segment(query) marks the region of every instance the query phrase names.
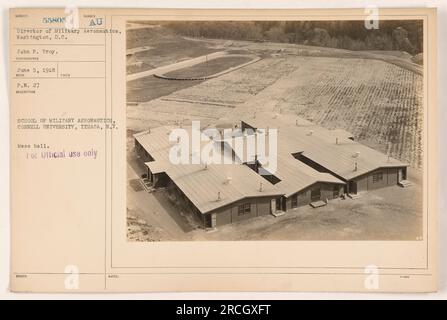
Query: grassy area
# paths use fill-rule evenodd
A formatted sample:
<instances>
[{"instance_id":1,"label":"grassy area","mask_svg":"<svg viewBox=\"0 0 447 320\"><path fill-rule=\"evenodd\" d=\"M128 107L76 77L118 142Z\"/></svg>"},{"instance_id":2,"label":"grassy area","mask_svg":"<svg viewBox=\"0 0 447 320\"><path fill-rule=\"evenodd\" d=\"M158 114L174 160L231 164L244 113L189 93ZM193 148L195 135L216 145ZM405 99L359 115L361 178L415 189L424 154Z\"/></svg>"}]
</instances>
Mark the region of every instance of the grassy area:
<instances>
[{"instance_id":1,"label":"grassy area","mask_svg":"<svg viewBox=\"0 0 447 320\"><path fill-rule=\"evenodd\" d=\"M213 44L205 41L199 42L190 40L171 33L163 28L144 28L146 29L132 30L128 30L127 49L146 46L150 46L150 49L133 54L131 58L128 59L127 74L136 73L171 64L179 61L193 58L221 50L213 46Z\"/></svg>"},{"instance_id":2,"label":"grassy area","mask_svg":"<svg viewBox=\"0 0 447 320\"><path fill-rule=\"evenodd\" d=\"M256 63L181 91L171 94L168 98L237 105L234 114L238 118L245 113L252 113L256 110L296 115L331 129L340 128L351 132L359 140L385 153L390 150L392 156L410 163L413 167L420 168L422 164L422 122L423 118L422 97L422 78L419 74L392 64L377 60L354 58L303 57L286 54L264 59Z\"/></svg>"},{"instance_id":3,"label":"grassy area","mask_svg":"<svg viewBox=\"0 0 447 320\"><path fill-rule=\"evenodd\" d=\"M201 80L183 81L174 81L157 78L153 76L147 76L149 77L142 78L135 80L127 82L127 102L143 102L148 101L164 96L168 95L177 91L183 89L196 85L204 81Z\"/></svg>"},{"instance_id":4,"label":"grassy area","mask_svg":"<svg viewBox=\"0 0 447 320\"><path fill-rule=\"evenodd\" d=\"M236 66L249 62L252 59L249 57L237 56L233 57L229 56L230 57L223 57L215 59L186 68L181 69L170 72L164 75L165 76L175 78L197 78L210 76Z\"/></svg>"},{"instance_id":5,"label":"grassy area","mask_svg":"<svg viewBox=\"0 0 447 320\"><path fill-rule=\"evenodd\" d=\"M168 95L182 89L185 89L194 86L203 82L203 80L195 80L181 81L160 79L153 76L149 76L147 77L127 82L127 102L144 102ZM165 76L172 77L187 78L206 77L204 76L215 74L228 69L250 61L252 58L236 56L238 57L226 57L214 59L206 63L201 63L194 66L167 73Z\"/></svg>"}]
</instances>

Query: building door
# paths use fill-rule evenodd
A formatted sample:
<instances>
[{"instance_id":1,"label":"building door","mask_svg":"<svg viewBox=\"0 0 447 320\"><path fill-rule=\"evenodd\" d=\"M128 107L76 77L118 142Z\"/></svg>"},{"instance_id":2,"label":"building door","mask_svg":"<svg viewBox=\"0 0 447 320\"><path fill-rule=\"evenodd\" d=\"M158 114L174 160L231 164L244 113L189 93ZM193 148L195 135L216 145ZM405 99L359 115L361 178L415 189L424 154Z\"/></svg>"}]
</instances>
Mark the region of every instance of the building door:
<instances>
[{"instance_id":1,"label":"building door","mask_svg":"<svg viewBox=\"0 0 447 320\"><path fill-rule=\"evenodd\" d=\"M281 198L277 198L276 201L276 211L281 211L282 209L281 202Z\"/></svg>"},{"instance_id":2,"label":"building door","mask_svg":"<svg viewBox=\"0 0 447 320\"><path fill-rule=\"evenodd\" d=\"M398 170L398 182L401 182L403 179L403 169L401 168L399 169Z\"/></svg>"},{"instance_id":3,"label":"building door","mask_svg":"<svg viewBox=\"0 0 447 320\"><path fill-rule=\"evenodd\" d=\"M339 191L340 189L338 185L334 185L333 188L333 197L334 199L339 197Z\"/></svg>"},{"instance_id":4,"label":"building door","mask_svg":"<svg viewBox=\"0 0 447 320\"><path fill-rule=\"evenodd\" d=\"M204 228L211 228L212 226L212 219L211 214L205 214L204 217Z\"/></svg>"},{"instance_id":5,"label":"building door","mask_svg":"<svg viewBox=\"0 0 447 320\"><path fill-rule=\"evenodd\" d=\"M151 183L155 182L153 180L153 175L149 168L148 169L148 178Z\"/></svg>"},{"instance_id":6,"label":"building door","mask_svg":"<svg viewBox=\"0 0 447 320\"><path fill-rule=\"evenodd\" d=\"M321 199L321 189L319 188L315 188L311 190L311 200L312 202L317 201Z\"/></svg>"},{"instance_id":7,"label":"building door","mask_svg":"<svg viewBox=\"0 0 447 320\"><path fill-rule=\"evenodd\" d=\"M355 181L349 181L349 193L356 194L357 192L357 185Z\"/></svg>"}]
</instances>

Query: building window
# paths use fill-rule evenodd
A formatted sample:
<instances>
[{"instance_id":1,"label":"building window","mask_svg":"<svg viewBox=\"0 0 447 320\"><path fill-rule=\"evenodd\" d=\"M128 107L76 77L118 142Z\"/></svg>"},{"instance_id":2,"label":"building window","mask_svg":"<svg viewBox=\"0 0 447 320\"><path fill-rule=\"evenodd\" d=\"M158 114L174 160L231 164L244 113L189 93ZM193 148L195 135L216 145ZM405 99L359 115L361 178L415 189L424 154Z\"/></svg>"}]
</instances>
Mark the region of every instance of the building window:
<instances>
[{"instance_id":1,"label":"building window","mask_svg":"<svg viewBox=\"0 0 447 320\"><path fill-rule=\"evenodd\" d=\"M291 202L291 207L293 208L297 208L298 204L298 195L294 195L293 197L292 195Z\"/></svg>"},{"instance_id":2,"label":"building window","mask_svg":"<svg viewBox=\"0 0 447 320\"><path fill-rule=\"evenodd\" d=\"M373 183L377 183L383 181L383 173L381 172L377 172L379 173L374 173L373 176Z\"/></svg>"},{"instance_id":3,"label":"building window","mask_svg":"<svg viewBox=\"0 0 447 320\"><path fill-rule=\"evenodd\" d=\"M240 216L245 214L249 214L251 211L251 205L250 203L246 203L246 204L239 205L238 208L238 215Z\"/></svg>"}]
</instances>

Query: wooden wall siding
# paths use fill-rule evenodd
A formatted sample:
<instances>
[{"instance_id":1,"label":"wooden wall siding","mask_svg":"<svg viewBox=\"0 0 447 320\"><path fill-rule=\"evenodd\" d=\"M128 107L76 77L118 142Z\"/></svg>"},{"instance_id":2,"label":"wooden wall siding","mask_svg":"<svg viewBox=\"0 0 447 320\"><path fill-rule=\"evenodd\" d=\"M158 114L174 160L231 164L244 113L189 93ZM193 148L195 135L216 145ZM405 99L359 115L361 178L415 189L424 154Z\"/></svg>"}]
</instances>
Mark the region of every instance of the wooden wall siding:
<instances>
[{"instance_id":1,"label":"wooden wall siding","mask_svg":"<svg viewBox=\"0 0 447 320\"><path fill-rule=\"evenodd\" d=\"M268 215L271 213L271 199L269 198L259 198L257 202L257 216Z\"/></svg>"},{"instance_id":2,"label":"wooden wall siding","mask_svg":"<svg viewBox=\"0 0 447 320\"><path fill-rule=\"evenodd\" d=\"M388 186L396 185L398 181L398 168L383 168L354 179L357 185L357 192L361 192L381 188ZM383 180L381 181L374 182L373 179L374 174L378 173L382 172L383 176Z\"/></svg>"},{"instance_id":3,"label":"wooden wall siding","mask_svg":"<svg viewBox=\"0 0 447 320\"><path fill-rule=\"evenodd\" d=\"M267 215L271 213L271 197L263 197L261 198L256 198L244 199L234 203L228 206L213 211L213 213L216 213L217 222L217 226L221 226L227 224L252 218L263 215ZM251 212L248 214L238 215L238 209L239 205L249 202L251 205Z\"/></svg>"},{"instance_id":4,"label":"wooden wall siding","mask_svg":"<svg viewBox=\"0 0 447 320\"><path fill-rule=\"evenodd\" d=\"M311 190L315 188L320 188L321 194L320 200L324 200L328 199L329 200L333 199L333 191L334 185L338 186L339 193L339 197L343 192L343 185L324 183L317 183L297 193L298 195L298 207L308 205L312 202L311 199ZM295 195L286 198L286 211L296 209L292 207L292 198Z\"/></svg>"},{"instance_id":5,"label":"wooden wall siding","mask_svg":"<svg viewBox=\"0 0 447 320\"><path fill-rule=\"evenodd\" d=\"M378 170L368 175L367 184L367 190L372 190L382 188L388 185L388 174L386 169L382 170ZM382 173L382 180L381 180L374 182L374 175L378 173Z\"/></svg>"},{"instance_id":6,"label":"wooden wall siding","mask_svg":"<svg viewBox=\"0 0 447 320\"><path fill-rule=\"evenodd\" d=\"M398 168L390 168L389 167L387 176L388 182L387 184L391 186L392 185L396 185L398 182Z\"/></svg>"},{"instance_id":7,"label":"wooden wall siding","mask_svg":"<svg viewBox=\"0 0 447 320\"><path fill-rule=\"evenodd\" d=\"M360 177L355 180L357 184L357 193L365 191L369 190L368 189L368 175L366 175L361 177Z\"/></svg>"},{"instance_id":8,"label":"wooden wall siding","mask_svg":"<svg viewBox=\"0 0 447 320\"><path fill-rule=\"evenodd\" d=\"M216 211L216 225L219 226L230 224L232 221L232 216L231 211L232 207L228 207L220 211Z\"/></svg>"},{"instance_id":9,"label":"wooden wall siding","mask_svg":"<svg viewBox=\"0 0 447 320\"><path fill-rule=\"evenodd\" d=\"M232 218L231 216L232 221L233 222L231 223L249 219L257 216L257 208L256 204L255 199L251 199L250 201L251 207L250 213L246 213L239 216L238 213L238 206L232 206L232 211L231 209ZM242 203L247 203L244 201L242 201Z\"/></svg>"}]
</instances>

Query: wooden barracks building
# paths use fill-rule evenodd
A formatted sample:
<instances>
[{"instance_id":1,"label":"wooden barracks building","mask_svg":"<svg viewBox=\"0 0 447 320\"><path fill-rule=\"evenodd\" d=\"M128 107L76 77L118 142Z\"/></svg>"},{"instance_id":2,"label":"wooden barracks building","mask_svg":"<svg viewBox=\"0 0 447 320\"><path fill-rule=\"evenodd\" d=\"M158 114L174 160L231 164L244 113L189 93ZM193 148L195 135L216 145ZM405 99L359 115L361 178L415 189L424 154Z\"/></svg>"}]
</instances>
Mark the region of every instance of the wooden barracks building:
<instances>
[{"instance_id":1,"label":"wooden barracks building","mask_svg":"<svg viewBox=\"0 0 447 320\"><path fill-rule=\"evenodd\" d=\"M169 151L175 142L169 141L170 127L160 127L135 134L135 150L146 166L148 179L154 187L165 187L201 218L204 228L212 228L262 215L281 215L300 207L310 205L314 207L326 205L330 200L344 196L355 198L362 192L393 185L400 185L404 187L410 184L406 179L408 165L359 143L354 140L351 134L343 130L329 130L313 124L303 119L267 114L257 114L256 117L243 119L239 127L245 132L225 140L213 141L219 148L223 145L232 150L234 164L172 164L169 160ZM247 159L246 154L240 154L231 148L237 143L246 144L250 134L273 128L277 128L277 168L274 174L267 172L262 159Z\"/></svg>"}]
</instances>

